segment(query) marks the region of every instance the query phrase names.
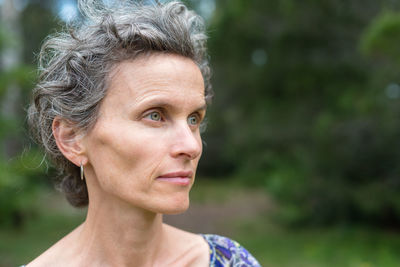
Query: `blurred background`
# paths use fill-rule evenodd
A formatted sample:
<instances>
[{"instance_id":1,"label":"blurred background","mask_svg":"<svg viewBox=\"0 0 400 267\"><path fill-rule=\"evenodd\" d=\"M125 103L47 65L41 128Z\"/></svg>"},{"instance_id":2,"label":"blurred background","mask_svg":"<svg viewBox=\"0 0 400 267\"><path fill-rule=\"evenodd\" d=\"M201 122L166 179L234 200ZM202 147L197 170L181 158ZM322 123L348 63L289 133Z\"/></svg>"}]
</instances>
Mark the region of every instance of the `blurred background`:
<instances>
[{"instance_id":1,"label":"blurred background","mask_svg":"<svg viewBox=\"0 0 400 267\"><path fill-rule=\"evenodd\" d=\"M188 213L165 218L170 223L191 231L223 234L237 240L250 250L263 266L349 266L353 267L399 266L400 258L400 58L400 0L305 0L186 0L187 5L199 12L207 21L215 98L208 112L208 129L203 136L206 144L199 168L197 182L191 194L192 203ZM83 221L86 210L71 209L59 193L53 189L51 180L56 173L30 138L26 126L25 112L31 90L37 78L35 57L45 36L63 28L65 23L79 18L75 0L0 0L0 266L12 266L27 263Z\"/></svg>"}]
</instances>

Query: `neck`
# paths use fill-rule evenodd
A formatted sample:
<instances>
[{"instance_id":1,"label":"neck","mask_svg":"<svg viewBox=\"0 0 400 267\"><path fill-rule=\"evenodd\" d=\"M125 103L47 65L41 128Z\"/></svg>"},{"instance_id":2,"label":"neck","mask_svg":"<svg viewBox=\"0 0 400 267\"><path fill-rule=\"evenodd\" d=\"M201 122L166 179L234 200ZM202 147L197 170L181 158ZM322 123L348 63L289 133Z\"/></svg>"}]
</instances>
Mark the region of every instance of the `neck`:
<instances>
[{"instance_id":1,"label":"neck","mask_svg":"<svg viewBox=\"0 0 400 267\"><path fill-rule=\"evenodd\" d=\"M97 197L91 196L86 220L81 227L79 235L82 247L83 262L89 262L92 264L98 261L98 265L131 266L134 262L136 266L151 266L158 253L159 255L161 241L163 234L162 215L138 208L106 195Z\"/></svg>"}]
</instances>

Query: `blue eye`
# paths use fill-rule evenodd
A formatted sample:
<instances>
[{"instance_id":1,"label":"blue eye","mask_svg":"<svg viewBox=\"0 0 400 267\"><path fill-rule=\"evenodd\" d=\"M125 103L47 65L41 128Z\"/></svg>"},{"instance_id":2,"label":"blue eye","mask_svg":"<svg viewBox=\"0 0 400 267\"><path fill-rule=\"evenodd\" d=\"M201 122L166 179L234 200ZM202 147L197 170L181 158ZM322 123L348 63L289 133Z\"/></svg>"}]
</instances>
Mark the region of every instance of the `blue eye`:
<instances>
[{"instance_id":1,"label":"blue eye","mask_svg":"<svg viewBox=\"0 0 400 267\"><path fill-rule=\"evenodd\" d=\"M188 123L191 125L197 125L199 122L199 120L197 116L195 115L191 115L188 119Z\"/></svg>"},{"instance_id":2,"label":"blue eye","mask_svg":"<svg viewBox=\"0 0 400 267\"><path fill-rule=\"evenodd\" d=\"M145 117L151 119L149 120L157 121L161 121L161 114L159 112L155 111L153 112L152 112Z\"/></svg>"}]
</instances>

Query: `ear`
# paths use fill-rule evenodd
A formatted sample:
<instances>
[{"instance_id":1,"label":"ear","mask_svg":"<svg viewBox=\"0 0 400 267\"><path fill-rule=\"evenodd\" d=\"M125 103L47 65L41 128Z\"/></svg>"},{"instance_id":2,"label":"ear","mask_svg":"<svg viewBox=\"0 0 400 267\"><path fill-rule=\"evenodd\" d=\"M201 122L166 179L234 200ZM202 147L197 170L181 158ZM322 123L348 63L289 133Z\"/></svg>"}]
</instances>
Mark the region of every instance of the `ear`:
<instances>
[{"instance_id":1,"label":"ear","mask_svg":"<svg viewBox=\"0 0 400 267\"><path fill-rule=\"evenodd\" d=\"M52 131L57 145L62 154L71 162L78 166L86 164L88 160L85 151L86 153L85 147L83 141L82 134L76 126L71 122L58 116L56 116L53 121L52 126Z\"/></svg>"}]
</instances>

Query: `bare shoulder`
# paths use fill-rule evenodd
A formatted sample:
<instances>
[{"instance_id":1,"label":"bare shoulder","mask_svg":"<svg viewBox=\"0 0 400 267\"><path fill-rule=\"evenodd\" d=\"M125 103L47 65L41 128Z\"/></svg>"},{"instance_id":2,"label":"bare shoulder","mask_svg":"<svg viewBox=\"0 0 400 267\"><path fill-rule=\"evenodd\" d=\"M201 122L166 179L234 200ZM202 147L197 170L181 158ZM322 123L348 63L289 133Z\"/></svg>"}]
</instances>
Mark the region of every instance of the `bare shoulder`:
<instances>
[{"instance_id":1,"label":"bare shoulder","mask_svg":"<svg viewBox=\"0 0 400 267\"><path fill-rule=\"evenodd\" d=\"M201 235L188 232L168 225L164 224L170 243L174 242L171 246L175 251L176 258L170 266L179 266L202 267L209 266L209 246L207 242Z\"/></svg>"},{"instance_id":2,"label":"bare shoulder","mask_svg":"<svg viewBox=\"0 0 400 267\"><path fill-rule=\"evenodd\" d=\"M73 250L71 245L74 241L74 239L78 232L80 227L78 227L66 236L61 239L40 255L28 264L27 263L26 267L32 267L55 266L60 266L64 262L69 264L71 262L68 260L62 260L64 259L68 259L69 255Z\"/></svg>"}]
</instances>

